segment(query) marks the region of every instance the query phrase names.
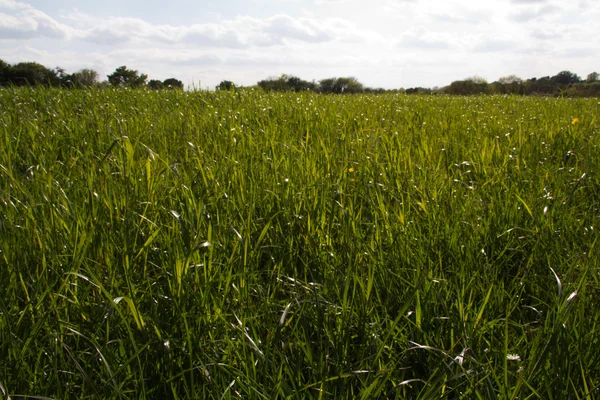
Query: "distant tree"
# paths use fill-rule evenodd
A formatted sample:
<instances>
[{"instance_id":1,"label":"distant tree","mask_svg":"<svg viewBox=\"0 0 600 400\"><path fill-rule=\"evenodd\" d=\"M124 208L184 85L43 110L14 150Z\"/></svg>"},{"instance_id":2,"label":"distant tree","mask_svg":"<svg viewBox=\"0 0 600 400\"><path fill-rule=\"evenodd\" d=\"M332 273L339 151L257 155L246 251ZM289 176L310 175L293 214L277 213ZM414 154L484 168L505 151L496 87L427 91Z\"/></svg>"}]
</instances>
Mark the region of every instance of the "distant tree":
<instances>
[{"instance_id":1,"label":"distant tree","mask_svg":"<svg viewBox=\"0 0 600 400\"><path fill-rule=\"evenodd\" d=\"M63 82L66 86L78 88L84 88L88 87L97 86L99 81L99 75L97 71L90 69L85 68L71 74L67 75L63 78Z\"/></svg>"},{"instance_id":2,"label":"distant tree","mask_svg":"<svg viewBox=\"0 0 600 400\"><path fill-rule=\"evenodd\" d=\"M587 77L586 82L591 83L600 81L600 74L597 72L593 72L587 75Z\"/></svg>"},{"instance_id":3,"label":"distant tree","mask_svg":"<svg viewBox=\"0 0 600 400\"><path fill-rule=\"evenodd\" d=\"M472 78L467 78L469 79L459 81L455 81L445 88L443 90L444 93L456 95L471 95L484 94L489 93L489 86L485 80L481 80Z\"/></svg>"},{"instance_id":4,"label":"distant tree","mask_svg":"<svg viewBox=\"0 0 600 400\"><path fill-rule=\"evenodd\" d=\"M352 77L344 77L342 78L338 78L335 85L335 89L336 93L358 93L362 92L364 88L362 84L356 78Z\"/></svg>"},{"instance_id":5,"label":"distant tree","mask_svg":"<svg viewBox=\"0 0 600 400\"><path fill-rule=\"evenodd\" d=\"M68 79L69 75L67 74L65 69L57 66L58 67L55 67L53 71L54 71L56 75L58 80L58 84L62 84Z\"/></svg>"},{"instance_id":6,"label":"distant tree","mask_svg":"<svg viewBox=\"0 0 600 400\"><path fill-rule=\"evenodd\" d=\"M523 79L515 75L509 75L500 78L488 86L490 92L497 94L523 94Z\"/></svg>"},{"instance_id":7,"label":"distant tree","mask_svg":"<svg viewBox=\"0 0 600 400\"><path fill-rule=\"evenodd\" d=\"M533 94L542 95L554 95L560 92L560 90L557 85L557 84L553 82L549 76L544 77L528 79L524 84L524 94L529 95Z\"/></svg>"},{"instance_id":8,"label":"distant tree","mask_svg":"<svg viewBox=\"0 0 600 400\"><path fill-rule=\"evenodd\" d=\"M275 78L271 77L266 79L265 79L258 82L257 85L261 88L266 91L284 91L286 87L286 82L280 78Z\"/></svg>"},{"instance_id":9,"label":"distant tree","mask_svg":"<svg viewBox=\"0 0 600 400\"><path fill-rule=\"evenodd\" d=\"M270 91L289 91L290 89L288 82L288 75L284 74L277 78L268 78L264 80L259 81L258 84L263 90Z\"/></svg>"},{"instance_id":10,"label":"distant tree","mask_svg":"<svg viewBox=\"0 0 600 400\"><path fill-rule=\"evenodd\" d=\"M509 76L505 76L498 79L498 82L504 85L519 84L523 83L523 79L515 75L507 75Z\"/></svg>"},{"instance_id":11,"label":"distant tree","mask_svg":"<svg viewBox=\"0 0 600 400\"><path fill-rule=\"evenodd\" d=\"M432 94L434 93L432 89L420 87L416 87L412 88L408 88L403 92L406 94L428 94L426 95Z\"/></svg>"},{"instance_id":12,"label":"distant tree","mask_svg":"<svg viewBox=\"0 0 600 400\"><path fill-rule=\"evenodd\" d=\"M570 71L561 71L556 75L549 79L553 82L564 85L568 85L577 83L581 81L581 78L576 74Z\"/></svg>"},{"instance_id":13,"label":"distant tree","mask_svg":"<svg viewBox=\"0 0 600 400\"><path fill-rule=\"evenodd\" d=\"M173 78L166 78L162 83L165 89L166 88L183 90L184 86L183 82L177 79Z\"/></svg>"},{"instance_id":14,"label":"distant tree","mask_svg":"<svg viewBox=\"0 0 600 400\"><path fill-rule=\"evenodd\" d=\"M125 66L121 66L116 69L113 73L107 76L109 82L112 86L127 87L138 87L146 84L147 76L146 74L139 75L138 70L130 70Z\"/></svg>"},{"instance_id":15,"label":"distant tree","mask_svg":"<svg viewBox=\"0 0 600 400\"><path fill-rule=\"evenodd\" d=\"M375 88L365 87L364 90L365 93L374 94L381 94L389 92L392 92L382 88Z\"/></svg>"},{"instance_id":16,"label":"distant tree","mask_svg":"<svg viewBox=\"0 0 600 400\"><path fill-rule=\"evenodd\" d=\"M277 78L269 78L258 82L258 86L267 91L291 91L298 92L310 90L315 92L318 88L316 83L303 80L295 76L284 74Z\"/></svg>"},{"instance_id":17,"label":"distant tree","mask_svg":"<svg viewBox=\"0 0 600 400\"><path fill-rule=\"evenodd\" d=\"M334 93L338 94L347 93L360 93L364 91L364 86L356 78L352 77L346 77L334 78L336 77L324 79L319 81L319 88L321 92L326 93Z\"/></svg>"},{"instance_id":18,"label":"distant tree","mask_svg":"<svg viewBox=\"0 0 600 400\"><path fill-rule=\"evenodd\" d=\"M0 59L0 86L4 86L8 81L10 69L11 68L10 64L6 63L4 60Z\"/></svg>"},{"instance_id":19,"label":"distant tree","mask_svg":"<svg viewBox=\"0 0 600 400\"><path fill-rule=\"evenodd\" d=\"M163 89L164 86L162 81L154 79L153 79L148 82L148 87L153 90L158 90Z\"/></svg>"},{"instance_id":20,"label":"distant tree","mask_svg":"<svg viewBox=\"0 0 600 400\"><path fill-rule=\"evenodd\" d=\"M287 86L292 90L296 92L311 90L313 91L317 89L317 86L315 82L311 82L303 80L295 76L287 76Z\"/></svg>"},{"instance_id":21,"label":"distant tree","mask_svg":"<svg viewBox=\"0 0 600 400\"><path fill-rule=\"evenodd\" d=\"M596 81L592 82L588 82L576 84L568 89L566 95L574 97L600 97L600 81Z\"/></svg>"},{"instance_id":22,"label":"distant tree","mask_svg":"<svg viewBox=\"0 0 600 400\"><path fill-rule=\"evenodd\" d=\"M327 78L319 81L319 88L321 92L326 93L334 93L335 91L335 85L337 81L337 78Z\"/></svg>"},{"instance_id":23,"label":"distant tree","mask_svg":"<svg viewBox=\"0 0 600 400\"><path fill-rule=\"evenodd\" d=\"M483 85L483 84L487 85L487 83L488 83L486 79L480 76L473 76L466 79L465 80L465 81L469 81L474 83L478 85Z\"/></svg>"},{"instance_id":24,"label":"distant tree","mask_svg":"<svg viewBox=\"0 0 600 400\"><path fill-rule=\"evenodd\" d=\"M229 91L235 88L235 84L231 81L227 80L223 80L217 85L215 89L218 90L222 90Z\"/></svg>"},{"instance_id":25,"label":"distant tree","mask_svg":"<svg viewBox=\"0 0 600 400\"><path fill-rule=\"evenodd\" d=\"M8 70L8 82L9 82L17 86L52 85L59 85L59 78L57 72L35 62L22 62L11 66Z\"/></svg>"}]
</instances>

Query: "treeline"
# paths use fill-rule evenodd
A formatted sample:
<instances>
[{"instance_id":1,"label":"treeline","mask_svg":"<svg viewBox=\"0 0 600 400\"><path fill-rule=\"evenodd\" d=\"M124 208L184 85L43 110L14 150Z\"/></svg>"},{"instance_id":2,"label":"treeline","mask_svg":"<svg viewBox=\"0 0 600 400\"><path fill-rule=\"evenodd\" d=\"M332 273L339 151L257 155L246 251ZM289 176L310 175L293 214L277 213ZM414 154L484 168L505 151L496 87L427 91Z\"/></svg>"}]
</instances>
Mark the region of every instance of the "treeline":
<instances>
[{"instance_id":1,"label":"treeline","mask_svg":"<svg viewBox=\"0 0 600 400\"><path fill-rule=\"evenodd\" d=\"M11 65L0 59L0 86L36 86L40 85L56 87L78 88L115 86L120 87L141 87L146 86L152 89L184 89L183 81L173 78L169 78L162 81L153 79L149 81L147 74L141 74L136 70L129 69L125 66L118 67L114 72L107 76L107 80L101 82L98 72L92 69L82 69L72 73L68 73L60 67L50 69L36 62L23 62Z\"/></svg>"},{"instance_id":2,"label":"treeline","mask_svg":"<svg viewBox=\"0 0 600 400\"><path fill-rule=\"evenodd\" d=\"M293 92L310 91L322 93L342 94L371 93L375 92L380 93L390 91L383 89L374 89L366 87L354 77L336 77L324 79L317 81L307 81L294 76L284 74L277 78L271 78L259 81L257 85L265 91L295 91Z\"/></svg>"},{"instance_id":3,"label":"treeline","mask_svg":"<svg viewBox=\"0 0 600 400\"><path fill-rule=\"evenodd\" d=\"M514 75L503 77L491 83L480 77L473 77L453 82L449 85L441 88L426 88L420 87L391 90L367 87L353 77L338 77L328 78L317 81L307 81L292 75L283 75L262 80L257 83L257 87L265 91L292 92L309 91L328 94L387 93L428 94L469 95L492 94L505 94L580 97L600 97L600 73L592 72L584 79L569 71L561 71L557 75L538 78L522 79ZM71 74L59 67L50 69L36 62L23 62L11 65L0 59L0 86L32 86L41 85L74 88L97 87L147 87L154 90L167 89L184 90L183 82L175 78L169 78L162 81L154 79L148 80L148 76L121 65L102 82L98 73L92 69L82 69ZM224 80L214 89L219 90L232 90L237 87L232 81Z\"/></svg>"},{"instance_id":4,"label":"treeline","mask_svg":"<svg viewBox=\"0 0 600 400\"><path fill-rule=\"evenodd\" d=\"M583 97L593 97L600 96L600 74L596 72L590 73L585 80L570 71L561 71L557 75L524 80L514 75L503 77L491 83L480 77L474 77L452 82L450 85L440 88L426 88L420 87L390 90L367 88L354 77L344 78L330 78L317 81L306 81L294 76L286 75L276 78L271 78L257 82L258 86L267 91L312 91L322 93L334 93L338 94L353 93L371 93L400 92L408 94L438 94L461 95L502 94ZM228 81L223 81L228 83L225 87L217 86L217 89L230 89L234 85Z\"/></svg>"},{"instance_id":5,"label":"treeline","mask_svg":"<svg viewBox=\"0 0 600 400\"><path fill-rule=\"evenodd\" d=\"M502 94L531 95L557 96L574 97L593 97L600 96L600 74L597 72L590 73L585 80L580 77L576 74L570 71L561 71L557 75L538 78L532 78L524 80L514 75L507 76L490 83L479 77L475 77L453 82L450 85L439 90L440 93L455 95Z\"/></svg>"}]
</instances>

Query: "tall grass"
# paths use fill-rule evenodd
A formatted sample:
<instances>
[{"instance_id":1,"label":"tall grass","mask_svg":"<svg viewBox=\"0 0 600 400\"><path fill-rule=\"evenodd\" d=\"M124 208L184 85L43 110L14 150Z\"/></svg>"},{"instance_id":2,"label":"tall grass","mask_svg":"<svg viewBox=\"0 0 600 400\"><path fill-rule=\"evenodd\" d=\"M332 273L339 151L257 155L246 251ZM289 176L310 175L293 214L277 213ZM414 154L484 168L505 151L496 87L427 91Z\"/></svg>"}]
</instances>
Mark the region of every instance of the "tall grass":
<instances>
[{"instance_id":1,"label":"tall grass","mask_svg":"<svg viewBox=\"0 0 600 400\"><path fill-rule=\"evenodd\" d=\"M0 392L4 398L218 398L492 398L597 399L600 386L599 269L598 242L600 190L600 105L597 100L505 97L410 97L399 95L328 96L309 94L268 94L250 91L222 92L76 91L19 88L0 90Z\"/></svg>"}]
</instances>

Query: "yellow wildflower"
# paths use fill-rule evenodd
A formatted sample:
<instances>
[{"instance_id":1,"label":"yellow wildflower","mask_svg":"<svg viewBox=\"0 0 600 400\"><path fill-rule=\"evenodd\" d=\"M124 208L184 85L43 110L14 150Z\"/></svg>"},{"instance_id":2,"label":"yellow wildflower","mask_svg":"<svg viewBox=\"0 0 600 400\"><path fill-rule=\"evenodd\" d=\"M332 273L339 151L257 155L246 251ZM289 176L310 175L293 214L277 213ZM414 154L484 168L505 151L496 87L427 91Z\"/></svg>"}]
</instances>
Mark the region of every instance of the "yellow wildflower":
<instances>
[{"instance_id":1,"label":"yellow wildflower","mask_svg":"<svg viewBox=\"0 0 600 400\"><path fill-rule=\"evenodd\" d=\"M348 169L349 174L350 173L354 173L355 172L355 168L351 167Z\"/></svg>"},{"instance_id":2,"label":"yellow wildflower","mask_svg":"<svg viewBox=\"0 0 600 400\"><path fill-rule=\"evenodd\" d=\"M572 125L576 125L580 122L579 118L574 118L571 123Z\"/></svg>"}]
</instances>

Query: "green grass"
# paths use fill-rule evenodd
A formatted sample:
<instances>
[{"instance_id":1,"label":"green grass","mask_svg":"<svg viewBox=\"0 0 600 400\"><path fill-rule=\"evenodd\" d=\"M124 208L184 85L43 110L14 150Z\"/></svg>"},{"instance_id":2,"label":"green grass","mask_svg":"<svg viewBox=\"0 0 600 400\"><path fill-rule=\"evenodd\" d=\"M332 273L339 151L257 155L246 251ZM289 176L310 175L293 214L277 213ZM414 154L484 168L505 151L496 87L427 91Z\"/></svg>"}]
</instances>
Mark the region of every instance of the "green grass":
<instances>
[{"instance_id":1,"label":"green grass","mask_svg":"<svg viewBox=\"0 0 600 400\"><path fill-rule=\"evenodd\" d=\"M20 88L0 91L0 398L36 396L59 399L216 398L344 398L591 399L600 397L600 269L598 247L600 188L600 104L597 99L495 97L328 96L311 94L268 94L253 91L223 92L76 91Z\"/></svg>"}]
</instances>

